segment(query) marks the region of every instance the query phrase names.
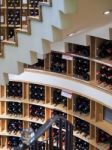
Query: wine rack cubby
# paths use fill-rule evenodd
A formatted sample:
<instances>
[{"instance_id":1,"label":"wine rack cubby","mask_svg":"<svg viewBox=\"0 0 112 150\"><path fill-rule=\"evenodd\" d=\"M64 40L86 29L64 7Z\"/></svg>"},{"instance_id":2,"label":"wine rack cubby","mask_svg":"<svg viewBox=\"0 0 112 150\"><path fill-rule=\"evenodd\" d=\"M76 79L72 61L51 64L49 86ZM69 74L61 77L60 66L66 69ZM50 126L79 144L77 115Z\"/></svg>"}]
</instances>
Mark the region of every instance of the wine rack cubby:
<instances>
[{"instance_id":1,"label":"wine rack cubby","mask_svg":"<svg viewBox=\"0 0 112 150\"><path fill-rule=\"evenodd\" d=\"M78 133L83 134L84 137L88 137L86 136L90 137L90 124L89 123L85 121L80 119L81 118L74 118L74 130Z\"/></svg>"},{"instance_id":2,"label":"wine rack cubby","mask_svg":"<svg viewBox=\"0 0 112 150\"><path fill-rule=\"evenodd\" d=\"M63 96L62 95L62 90L58 89L54 89L56 88L52 89L52 104L56 105L54 106L61 105L63 105L61 106L66 108L67 106L67 98Z\"/></svg>"},{"instance_id":3,"label":"wine rack cubby","mask_svg":"<svg viewBox=\"0 0 112 150\"><path fill-rule=\"evenodd\" d=\"M108 114L110 114L112 110L93 100L83 96L76 93L71 93L71 98L66 95L67 94L63 95L64 89L58 89L57 87L53 87L46 85L37 84L31 83L23 83L15 81L10 81L7 86L0 86L0 125L0 142L1 140L0 148L9 150L13 145L17 145L21 142L20 137L21 132L23 128L32 128L35 132L50 118L56 115L60 115L64 117L72 123L74 128L73 134L74 136L74 150L76 149L80 150L80 145L82 145L81 148L85 150L103 150L107 149L111 150L112 140L111 142L112 133L111 126L112 128L111 121L112 121ZM53 126L53 135L57 135L59 132L59 125L58 120ZM65 131L65 125L62 121L63 139L63 147L64 149ZM48 133L45 133L41 138L42 141L48 137ZM16 92L16 96L15 94L14 90ZM17 94L21 91L19 95ZM32 97L32 92L34 97Z\"/></svg>"},{"instance_id":4,"label":"wine rack cubby","mask_svg":"<svg viewBox=\"0 0 112 150\"><path fill-rule=\"evenodd\" d=\"M73 104L74 109L73 107L74 112L79 113L85 115L89 115L90 113L90 100L84 97L78 96L75 95L74 98L74 106Z\"/></svg>"},{"instance_id":5,"label":"wine rack cubby","mask_svg":"<svg viewBox=\"0 0 112 150\"><path fill-rule=\"evenodd\" d=\"M22 116L23 114L23 104L22 103L14 102L7 102L6 106L7 104L7 115L14 116Z\"/></svg>"},{"instance_id":6,"label":"wine rack cubby","mask_svg":"<svg viewBox=\"0 0 112 150\"><path fill-rule=\"evenodd\" d=\"M15 137L11 136L12 137L7 137L9 138L4 140L6 140L4 144L8 143L7 144L9 149L12 149L10 148L15 147L19 145L20 143L21 145L21 139L19 137Z\"/></svg>"},{"instance_id":7,"label":"wine rack cubby","mask_svg":"<svg viewBox=\"0 0 112 150\"><path fill-rule=\"evenodd\" d=\"M75 44L69 43L68 46L69 52L74 54L82 56L89 57L91 53L90 52L90 46L77 45Z\"/></svg>"},{"instance_id":8,"label":"wine rack cubby","mask_svg":"<svg viewBox=\"0 0 112 150\"><path fill-rule=\"evenodd\" d=\"M40 69L44 70L44 60L39 59L36 61L38 62L33 65L28 65L28 67L32 69L32 68L35 69Z\"/></svg>"},{"instance_id":9,"label":"wine rack cubby","mask_svg":"<svg viewBox=\"0 0 112 150\"><path fill-rule=\"evenodd\" d=\"M6 93L7 97L11 97L20 98L21 99L23 94L22 93L22 83L16 82L9 82L7 88L7 95ZM13 89L13 90L12 91L12 89Z\"/></svg>"},{"instance_id":10,"label":"wine rack cubby","mask_svg":"<svg viewBox=\"0 0 112 150\"><path fill-rule=\"evenodd\" d=\"M74 141L74 149L83 150L89 150L89 143L86 142L79 138L75 138Z\"/></svg>"},{"instance_id":11,"label":"wine rack cubby","mask_svg":"<svg viewBox=\"0 0 112 150\"><path fill-rule=\"evenodd\" d=\"M97 65L97 75L96 76L97 82L100 87L104 87L108 90L112 90L112 67L106 65L98 64Z\"/></svg>"},{"instance_id":12,"label":"wine rack cubby","mask_svg":"<svg viewBox=\"0 0 112 150\"><path fill-rule=\"evenodd\" d=\"M96 52L95 54L98 59L101 59L105 61L105 63L108 59L108 61L112 59L112 48L111 50L112 46L112 41L107 40L98 38L96 38L95 45L96 43L95 47L96 49L95 53Z\"/></svg>"},{"instance_id":13,"label":"wine rack cubby","mask_svg":"<svg viewBox=\"0 0 112 150\"><path fill-rule=\"evenodd\" d=\"M73 73L74 77L76 77L83 80L88 81L90 81L90 61L82 58L74 57L74 61L73 64L74 68L73 69Z\"/></svg>"},{"instance_id":14,"label":"wine rack cubby","mask_svg":"<svg viewBox=\"0 0 112 150\"><path fill-rule=\"evenodd\" d=\"M64 56L60 53L51 53L50 60L51 60L50 63L51 61L50 66L50 71L64 74L65 72L66 74L67 68L67 61L64 59L63 58L62 56Z\"/></svg>"},{"instance_id":15,"label":"wine rack cubby","mask_svg":"<svg viewBox=\"0 0 112 150\"><path fill-rule=\"evenodd\" d=\"M21 132L23 128L23 122L20 120L15 120L9 119L11 120L7 120L7 131L10 135L12 133L16 135L16 134Z\"/></svg>"},{"instance_id":16,"label":"wine rack cubby","mask_svg":"<svg viewBox=\"0 0 112 150\"><path fill-rule=\"evenodd\" d=\"M36 102L42 101L44 104L45 100L45 86L40 85L30 84L29 91L30 91L29 95L29 99L32 101L36 100Z\"/></svg>"}]
</instances>

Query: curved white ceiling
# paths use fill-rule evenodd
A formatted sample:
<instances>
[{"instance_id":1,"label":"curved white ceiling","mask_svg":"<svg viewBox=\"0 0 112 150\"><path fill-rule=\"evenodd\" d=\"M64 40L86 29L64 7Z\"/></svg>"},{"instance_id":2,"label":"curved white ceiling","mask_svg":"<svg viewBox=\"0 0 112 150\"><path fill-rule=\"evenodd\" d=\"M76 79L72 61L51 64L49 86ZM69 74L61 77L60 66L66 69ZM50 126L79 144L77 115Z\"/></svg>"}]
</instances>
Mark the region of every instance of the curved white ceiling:
<instances>
[{"instance_id":1,"label":"curved white ceiling","mask_svg":"<svg viewBox=\"0 0 112 150\"><path fill-rule=\"evenodd\" d=\"M83 29L93 27L93 28L97 26L102 26L111 22L112 22L112 14L108 15L103 15L103 12L107 10L112 10L112 0L76 0L76 11L74 16L73 14L73 20L74 24L73 27L68 30L64 30L63 34L66 35L64 34L68 35L66 34L73 32L77 32L83 30Z\"/></svg>"}]
</instances>

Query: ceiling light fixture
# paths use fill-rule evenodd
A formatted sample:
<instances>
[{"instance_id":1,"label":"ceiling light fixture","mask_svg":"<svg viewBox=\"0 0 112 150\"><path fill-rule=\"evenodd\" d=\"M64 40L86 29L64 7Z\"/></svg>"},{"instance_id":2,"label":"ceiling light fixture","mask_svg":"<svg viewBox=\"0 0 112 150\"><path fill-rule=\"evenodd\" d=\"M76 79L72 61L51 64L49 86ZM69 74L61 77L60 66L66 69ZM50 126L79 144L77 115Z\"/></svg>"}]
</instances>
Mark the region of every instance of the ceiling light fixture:
<instances>
[{"instance_id":1,"label":"ceiling light fixture","mask_svg":"<svg viewBox=\"0 0 112 150\"><path fill-rule=\"evenodd\" d=\"M71 33L67 35L70 37L72 36L76 33Z\"/></svg>"},{"instance_id":2,"label":"ceiling light fixture","mask_svg":"<svg viewBox=\"0 0 112 150\"><path fill-rule=\"evenodd\" d=\"M108 14L112 13L112 10L108 10L102 13L105 15L110 15Z\"/></svg>"}]
</instances>

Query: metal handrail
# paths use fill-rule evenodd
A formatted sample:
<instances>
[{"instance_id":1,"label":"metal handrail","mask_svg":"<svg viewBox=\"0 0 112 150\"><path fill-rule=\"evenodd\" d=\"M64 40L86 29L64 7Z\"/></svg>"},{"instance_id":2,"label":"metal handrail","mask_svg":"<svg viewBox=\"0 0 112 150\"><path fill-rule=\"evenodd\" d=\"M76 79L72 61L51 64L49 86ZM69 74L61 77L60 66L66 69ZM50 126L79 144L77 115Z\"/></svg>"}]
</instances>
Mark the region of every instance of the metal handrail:
<instances>
[{"instance_id":1,"label":"metal handrail","mask_svg":"<svg viewBox=\"0 0 112 150\"><path fill-rule=\"evenodd\" d=\"M31 134L32 134L32 132L31 132L29 141L28 139L29 143L28 144L24 143L24 142L17 147L13 148L13 150L24 150L28 148L28 147L32 145L36 145L35 148L36 149L32 148L34 149L32 150L37 150L38 148L38 142L37 142L40 137L47 131L49 130L49 138L47 140L49 139L49 143L50 149L48 150L52 150L53 145L52 132L52 125L58 121L60 120L59 133L59 149L61 150L62 148L62 131L63 133L62 126L62 121L64 121L66 125L66 127L65 132L66 130L65 137L65 142L66 140L65 146L65 150L69 150L70 146L71 148L71 150L73 149L73 125L63 117L61 116L56 115L56 116L50 119L35 132L33 136ZM26 133L26 128L21 135L22 137L25 131ZM24 139L24 137L21 138Z\"/></svg>"}]
</instances>

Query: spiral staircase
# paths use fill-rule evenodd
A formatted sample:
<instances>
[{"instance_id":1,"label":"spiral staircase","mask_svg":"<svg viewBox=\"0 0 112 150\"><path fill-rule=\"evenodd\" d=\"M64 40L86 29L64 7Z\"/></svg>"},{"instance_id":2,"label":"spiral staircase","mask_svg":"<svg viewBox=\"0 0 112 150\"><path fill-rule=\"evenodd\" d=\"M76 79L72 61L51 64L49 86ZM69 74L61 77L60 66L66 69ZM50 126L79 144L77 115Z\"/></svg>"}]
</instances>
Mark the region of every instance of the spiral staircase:
<instances>
[{"instance_id":1,"label":"spiral staircase","mask_svg":"<svg viewBox=\"0 0 112 150\"><path fill-rule=\"evenodd\" d=\"M25 149L30 148L32 150L41 150L41 148L39 148L39 144L42 143L44 143L46 147L46 150L60 150L64 148L62 148L63 146L63 142L62 138L63 134L62 122L66 123L65 124L65 145L64 149L67 150L69 150L69 148L73 149L73 125L63 117L57 115L57 116L54 117L49 119L42 127L40 127L36 133L32 133L34 132L30 130L32 129L24 129L21 135L22 135L22 138L21 138L23 142L18 147L14 147L14 150L27 150ZM59 133L56 137L54 136L53 138L52 134L53 128L52 126L58 121L59 121ZM39 137L40 137L46 132L48 132L49 136L49 138L44 141L39 141ZM29 138L25 136L23 135L29 135ZM55 144L55 148L54 146ZM33 135L35 136L32 136Z\"/></svg>"},{"instance_id":2,"label":"spiral staircase","mask_svg":"<svg viewBox=\"0 0 112 150\"><path fill-rule=\"evenodd\" d=\"M8 73L18 74L22 72L23 72L23 63L30 64L32 64L36 62L37 58L43 58L45 54L50 52L50 42L54 42L58 40L58 41L62 39L62 35L61 31L69 26L72 22L72 17L75 7L75 0L68 1L68 0L53 0L51 1L39 3L40 12L38 17L29 17L27 29L20 29L16 30L16 40L15 42L9 41L3 41L3 48L0 61L0 84L4 84L7 83L8 79ZM49 22L48 15L50 19L50 21ZM12 53L14 57L12 59Z\"/></svg>"},{"instance_id":3,"label":"spiral staircase","mask_svg":"<svg viewBox=\"0 0 112 150\"><path fill-rule=\"evenodd\" d=\"M76 0L50 0L47 2L40 2L39 4L40 12L38 17L29 17L27 29L17 29L16 32L16 41L14 42L5 40L4 42L3 40L3 45L2 52L0 60L0 84L2 85L7 83L8 81L8 73L17 74L22 73L24 70L23 63L30 64L32 64L36 62L38 57L39 58L44 58L45 54L49 53L52 49L58 51L64 51L65 43L67 42L71 42L76 44L87 45L89 44L89 36L94 36L103 38L108 39L112 39L112 32L111 28L112 24L111 23L98 27L98 26L93 28L87 29L79 33L75 33L73 36L69 37L64 37L62 33L64 29L70 28L73 24L73 15L75 15L76 5ZM14 57L12 59L12 53ZM49 17L51 19L48 19L48 15Z\"/></svg>"}]
</instances>

